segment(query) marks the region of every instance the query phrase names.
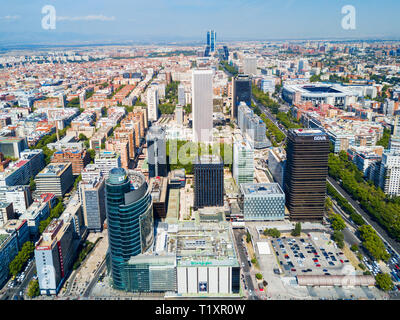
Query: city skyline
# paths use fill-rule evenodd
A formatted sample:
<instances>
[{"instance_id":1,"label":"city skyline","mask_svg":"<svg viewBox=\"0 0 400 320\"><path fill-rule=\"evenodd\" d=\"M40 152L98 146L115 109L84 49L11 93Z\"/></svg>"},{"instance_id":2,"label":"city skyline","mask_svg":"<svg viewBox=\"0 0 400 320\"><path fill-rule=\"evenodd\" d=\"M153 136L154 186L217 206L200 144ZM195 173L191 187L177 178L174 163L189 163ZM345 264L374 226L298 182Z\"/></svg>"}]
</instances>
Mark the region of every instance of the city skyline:
<instances>
[{"instance_id":1,"label":"city skyline","mask_svg":"<svg viewBox=\"0 0 400 320\"><path fill-rule=\"evenodd\" d=\"M0 300L147 300L172 301L203 300L201 309L177 307L186 315L206 315L207 299L234 300L244 306L248 300L399 300L400 289L400 41L381 40L398 35L398 4L391 0L378 2L356 0L352 3L308 0L219 0L154 0L151 5L136 1L50 2L18 0L2 6L0 17ZM316 40L256 40L276 37L320 39ZM148 310L150 315L168 315L163 310ZM380 40L358 40L364 37Z\"/></svg>"},{"instance_id":2,"label":"city skyline","mask_svg":"<svg viewBox=\"0 0 400 320\"><path fill-rule=\"evenodd\" d=\"M167 2L160 0L155 0L152 6L137 1L127 2L119 0L109 3L105 1L89 1L75 5L65 4L58 0L51 3L56 11L56 20L55 29L43 30L42 21L47 14L42 14L42 8L47 4L37 1L27 3L20 1L2 5L3 9L0 18L0 44L36 44L87 43L128 41L139 42L163 42L204 41L205 32L211 29L217 31L219 43L226 41L305 39L400 39L400 23L396 17L400 4L392 0L388 0L378 3L371 0L353 2L356 20L354 30L343 29L342 20L347 15L342 13L342 8L349 3L342 1L322 4L314 0L304 1L287 0L283 2L250 0L220 1L216 2L206 1L188 1L176 0ZM383 10L389 6L392 10ZM314 14L317 7L319 14Z\"/></svg>"}]
</instances>

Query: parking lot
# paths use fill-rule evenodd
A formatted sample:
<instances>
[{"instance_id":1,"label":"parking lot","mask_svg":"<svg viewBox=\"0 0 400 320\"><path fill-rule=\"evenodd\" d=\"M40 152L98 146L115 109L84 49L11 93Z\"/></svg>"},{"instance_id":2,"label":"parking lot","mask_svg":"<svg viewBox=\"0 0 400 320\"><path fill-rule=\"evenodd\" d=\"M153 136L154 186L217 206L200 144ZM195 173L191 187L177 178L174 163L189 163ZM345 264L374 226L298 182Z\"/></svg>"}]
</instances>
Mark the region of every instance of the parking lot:
<instances>
[{"instance_id":1,"label":"parking lot","mask_svg":"<svg viewBox=\"0 0 400 320\"><path fill-rule=\"evenodd\" d=\"M351 265L341 250L337 248L327 239L320 239L310 234L307 238L300 238L284 237L272 240L271 241L272 246L282 268L286 276L295 276L299 274L326 275L331 275L344 274L346 265L351 266Z\"/></svg>"}]
</instances>

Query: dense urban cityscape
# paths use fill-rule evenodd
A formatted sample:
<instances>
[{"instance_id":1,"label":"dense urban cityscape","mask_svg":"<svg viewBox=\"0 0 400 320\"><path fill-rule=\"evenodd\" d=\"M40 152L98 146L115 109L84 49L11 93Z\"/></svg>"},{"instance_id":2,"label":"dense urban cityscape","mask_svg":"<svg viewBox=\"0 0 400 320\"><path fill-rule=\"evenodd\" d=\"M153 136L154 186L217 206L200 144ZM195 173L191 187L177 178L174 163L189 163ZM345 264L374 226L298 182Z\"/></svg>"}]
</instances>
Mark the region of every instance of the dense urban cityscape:
<instances>
[{"instance_id":1,"label":"dense urban cityscape","mask_svg":"<svg viewBox=\"0 0 400 320\"><path fill-rule=\"evenodd\" d=\"M397 300L400 293L400 40L315 40L221 41L218 30L207 30L199 45L186 44L98 45L12 49L0 53L0 300L160 300L199 299L260 300Z\"/></svg>"}]
</instances>

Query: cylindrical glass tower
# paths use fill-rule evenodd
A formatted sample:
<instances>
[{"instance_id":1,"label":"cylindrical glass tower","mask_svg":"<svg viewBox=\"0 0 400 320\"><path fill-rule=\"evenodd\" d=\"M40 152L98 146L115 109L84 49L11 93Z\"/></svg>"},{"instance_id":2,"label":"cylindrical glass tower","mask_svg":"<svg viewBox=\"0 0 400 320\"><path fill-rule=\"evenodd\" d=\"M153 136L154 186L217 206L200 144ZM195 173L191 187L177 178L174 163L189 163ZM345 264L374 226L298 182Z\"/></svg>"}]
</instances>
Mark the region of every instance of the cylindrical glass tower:
<instances>
[{"instance_id":1,"label":"cylindrical glass tower","mask_svg":"<svg viewBox=\"0 0 400 320\"><path fill-rule=\"evenodd\" d=\"M144 176L138 172L130 171L129 176L123 168L114 168L109 172L109 177L106 182L106 194L109 246L113 284L116 289L124 290L127 289L124 274L125 263L133 256L146 252L152 245L154 240L153 221L153 214L152 201L149 188Z\"/></svg>"}]
</instances>

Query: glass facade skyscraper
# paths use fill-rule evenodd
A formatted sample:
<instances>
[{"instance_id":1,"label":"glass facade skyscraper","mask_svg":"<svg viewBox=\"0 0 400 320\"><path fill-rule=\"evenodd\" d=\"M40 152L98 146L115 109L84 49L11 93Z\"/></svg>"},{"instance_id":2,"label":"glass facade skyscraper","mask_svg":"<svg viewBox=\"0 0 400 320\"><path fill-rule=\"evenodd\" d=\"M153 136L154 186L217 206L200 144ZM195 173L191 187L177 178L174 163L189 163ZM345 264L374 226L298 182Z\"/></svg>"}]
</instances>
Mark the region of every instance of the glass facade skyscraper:
<instances>
[{"instance_id":1,"label":"glass facade skyscraper","mask_svg":"<svg viewBox=\"0 0 400 320\"><path fill-rule=\"evenodd\" d=\"M245 102L247 106L251 106L251 78L247 75L240 74L236 76L233 80L232 87L232 99L233 105L231 111L231 119L237 119L238 115L238 107L241 102Z\"/></svg>"},{"instance_id":2,"label":"glass facade skyscraper","mask_svg":"<svg viewBox=\"0 0 400 320\"><path fill-rule=\"evenodd\" d=\"M109 242L110 263L114 288L121 290L129 290L126 268L127 268L127 263L132 256L138 255L147 251L152 247L154 240L154 227L152 202L150 191L144 176L140 172L130 171L128 175L123 168L112 168L109 174L109 177L106 182L106 199Z\"/></svg>"},{"instance_id":3,"label":"glass facade skyscraper","mask_svg":"<svg viewBox=\"0 0 400 320\"><path fill-rule=\"evenodd\" d=\"M254 150L249 144L244 141L235 141L233 148L233 176L238 186L243 183L252 183L254 179Z\"/></svg>"},{"instance_id":4,"label":"glass facade skyscraper","mask_svg":"<svg viewBox=\"0 0 400 320\"><path fill-rule=\"evenodd\" d=\"M326 193L326 178L328 174L329 139L327 135L320 130L306 129L293 129L288 131L286 152L287 154L284 188L286 195L286 205L290 212L290 220L322 220L324 213L324 209Z\"/></svg>"},{"instance_id":5,"label":"glass facade skyscraper","mask_svg":"<svg viewBox=\"0 0 400 320\"><path fill-rule=\"evenodd\" d=\"M267 139L266 134L266 125L262 119L258 115L254 114L254 111L247 106L245 102L241 102L238 108L237 122L240 129L244 138L250 143L253 148L257 149L261 149L266 148L271 146L271 142Z\"/></svg>"},{"instance_id":6,"label":"glass facade skyscraper","mask_svg":"<svg viewBox=\"0 0 400 320\"><path fill-rule=\"evenodd\" d=\"M194 207L198 208L210 206L223 206L224 198L224 164L222 160L219 156L211 155L203 155L195 159L194 166L194 187L195 191L194 198Z\"/></svg>"},{"instance_id":7,"label":"glass facade skyscraper","mask_svg":"<svg viewBox=\"0 0 400 320\"><path fill-rule=\"evenodd\" d=\"M158 126L151 126L148 133L147 138L148 157L149 173L149 177L155 177L160 176L167 177L167 166L166 143L166 132L164 127Z\"/></svg>"},{"instance_id":8,"label":"glass facade skyscraper","mask_svg":"<svg viewBox=\"0 0 400 320\"><path fill-rule=\"evenodd\" d=\"M207 46L209 46L211 54L213 52L215 52L216 46L216 32L213 30L209 30L207 33Z\"/></svg>"}]
</instances>

